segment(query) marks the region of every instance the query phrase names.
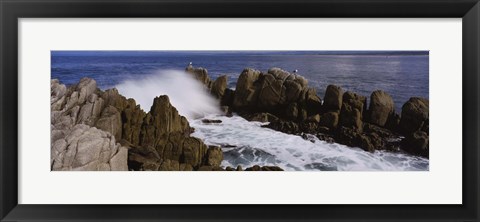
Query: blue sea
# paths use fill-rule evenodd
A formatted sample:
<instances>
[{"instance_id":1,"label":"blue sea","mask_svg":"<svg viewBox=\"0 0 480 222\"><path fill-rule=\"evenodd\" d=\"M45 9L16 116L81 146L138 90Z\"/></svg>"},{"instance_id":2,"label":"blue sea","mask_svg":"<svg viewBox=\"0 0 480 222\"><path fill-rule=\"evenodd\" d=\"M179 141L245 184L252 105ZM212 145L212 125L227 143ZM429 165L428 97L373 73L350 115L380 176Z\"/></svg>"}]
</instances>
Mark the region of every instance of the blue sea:
<instances>
[{"instance_id":1,"label":"blue sea","mask_svg":"<svg viewBox=\"0 0 480 222\"><path fill-rule=\"evenodd\" d=\"M181 74L190 61L196 67L203 67L208 69L210 77L214 79L221 75L229 75L229 88L235 88L236 81L243 69L248 67L266 71L272 67L278 67L288 71L296 70L309 81L309 85L316 88L319 96L323 97L327 85L332 84L338 85L345 89L369 97L373 90L384 90L393 97L397 112L401 112L401 107L411 96L429 98L429 60L428 51L51 51L51 78L68 85L77 83L83 77L94 78L101 89L116 87L124 96L134 98L147 112L155 96L167 94L175 107L188 118L190 125L196 129L192 135L201 139L207 144L221 146L224 154L223 166L236 166L249 167L253 165L275 165L291 171L424 171L429 170L429 160L400 152L376 151L372 153L366 152L359 148L321 141L311 135L308 141L299 136L287 134L262 127L265 123L247 121L239 116L227 117L217 114L218 105L197 82ZM222 120L221 124L204 124L200 118L194 117L188 112L202 110L205 118Z\"/></svg>"},{"instance_id":2,"label":"blue sea","mask_svg":"<svg viewBox=\"0 0 480 222\"><path fill-rule=\"evenodd\" d=\"M183 71L190 61L196 67L203 67L207 69L211 78L214 79L221 75L229 75L229 88L234 88L240 74L244 68L254 68L265 72L272 67L278 67L288 71L298 70L298 73L308 79L310 87L316 87L318 95L323 98L327 85L332 84L338 85L346 90L355 92L368 97L375 90L384 90L393 97L397 111L401 111L401 107L411 96L429 98L429 60L428 51L286 51L51 51L51 76L66 84L75 84L83 77L90 77L95 79L100 88L105 89L113 87L126 79L134 79L149 75L159 70L174 69Z\"/></svg>"}]
</instances>

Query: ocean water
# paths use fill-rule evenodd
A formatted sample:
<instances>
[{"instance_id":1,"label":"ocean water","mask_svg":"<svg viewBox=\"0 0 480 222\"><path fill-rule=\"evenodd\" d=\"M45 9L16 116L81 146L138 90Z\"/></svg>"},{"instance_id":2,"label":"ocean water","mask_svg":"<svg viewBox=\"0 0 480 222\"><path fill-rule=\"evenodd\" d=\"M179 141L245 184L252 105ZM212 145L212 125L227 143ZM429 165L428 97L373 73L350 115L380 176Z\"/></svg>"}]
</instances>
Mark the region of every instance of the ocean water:
<instances>
[{"instance_id":1,"label":"ocean water","mask_svg":"<svg viewBox=\"0 0 480 222\"><path fill-rule=\"evenodd\" d=\"M238 116L230 117L211 115L206 118L222 120L222 123L214 124L205 124L200 119L190 120L190 125L196 129L192 135L203 139L208 145L217 145L223 147L224 156L223 167L240 165L245 168L254 165L275 165L290 171L420 171L429 169L429 159L413 156L407 154L382 151L376 151L372 153L366 152L359 148L354 148L335 143L331 144L311 136L308 141L299 136L291 135L261 127L266 123L250 122Z\"/></svg>"},{"instance_id":2,"label":"ocean water","mask_svg":"<svg viewBox=\"0 0 480 222\"><path fill-rule=\"evenodd\" d=\"M167 51L126 52L118 51L53 51L51 58L51 64L52 78L60 79L64 84L73 84L86 76L96 80L100 88L105 89L113 87L125 80L143 78L159 70L184 70L190 61L196 67L203 67L207 69L211 78L215 79L221 75L228 75L229 79L228 87L234 88L240 74L244 68L254 68L265 72L272 67L278 67L288 71L298 70L298 73L308 79L309 86L317 88L317 94L323 98L326 88L330 84L338 85L347 90L369 97L374 90L384 90L392 96L397 111L401 112L401 106L412 96L429 98L429 61L428 52L396 52L392 55L387 52L333 52L311 51L276 51L271 52L259 51Z\"/></svg>"},{"instance_id":3,"label":"ocean water","mask_svg":"<svg viewBox=\"0 0 480 222\"><path fill-rule=\"evenodd\" d=\"M236 115L230 118L220 115L216 104L196 81L185 77L183 70L190 61L195 66L207 68L212 79L224 74L229 76L229 87L234 88L239 75L244 68L249 67L264 71L272 67L279 67L288 71L298 69L300 74L307 78L310 86L316 87L318 93L322 98L327 85L335 84L368 97L372 91L379 89L387 91L394 99L397 111L401 111L401 105L411 97L416 96L428 98L428 52L315 52L311 51L293 52L211 52L162 52L150 51L146 52L74 51L54 51L51 57L51 76L68 85L76 83L83 77L93 77L101 89L116 87L124 95L135 99L147 112L155 96L167 94L175 107L188 118L191 126L195 128L194 136L203 139L208 145L221 145L224 152L223 166L277 165L287 170L315 170L365 171L376 170L399 171L429 170L429 160L403 153L396 153L381 151L370 153L358 148L324 142L313 137L309 140L305 140L298 136L286 134L261 127L263 123L247 121ZM223 120L218 124L206 124L201 121L202 117Z\"/></svg>"}]
</instances>

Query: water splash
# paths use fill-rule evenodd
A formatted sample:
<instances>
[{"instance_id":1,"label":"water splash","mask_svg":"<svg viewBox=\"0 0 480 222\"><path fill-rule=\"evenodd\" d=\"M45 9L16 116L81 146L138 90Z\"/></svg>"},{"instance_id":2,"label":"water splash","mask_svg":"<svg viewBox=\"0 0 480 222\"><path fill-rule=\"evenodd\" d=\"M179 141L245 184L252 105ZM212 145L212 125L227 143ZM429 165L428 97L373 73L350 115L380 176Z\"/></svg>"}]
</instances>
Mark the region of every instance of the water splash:
<instances>
[{"instance_id":1,"label":"water splash","mask_svg":"<svg viewBox=\"0 0 480 222\"><path fill-rule=\"evenodd\" d=\"M146 111L149 111L155 97L162 95L168 95L173 106L176 107L180 114L190 119L191 119L208 114L216 114L220 113L218 106L218 102L213 98L202 84L195 79L190 74L183 71L173 70L163 70L135 79L128 79L115 86L121 94L129 98L134 98L139 105Z\"/></svg>"},{"instance_id":2,"label":"water splash","mask_svg":"<svg viewBox=\"0 0 480 222\"><path fill-rule=\"evenodd\" d=\"M366 152L359 148L353 148L338 144L332 144L321 141L315 138L313 142L304 139L299 136L287 134L270 129L261 127L264 123L256 122L250 122L238 116L229 117L211 115L206 118L215 119L219 119L223 123L215 124L204 124L199 118L190 122L195 129L193 136L200 138L210 145L219 145L223 147L224 153L224 157L223 166L237 166L248 167L254 165L274 165L279 166L286 170L318 170L325 171L329 170L348 171L422 171L429 170L429 163L428 159L423 158L402 153L397 153L382 151L377 151L373 153Z\"/></svg>"}]
</instances>

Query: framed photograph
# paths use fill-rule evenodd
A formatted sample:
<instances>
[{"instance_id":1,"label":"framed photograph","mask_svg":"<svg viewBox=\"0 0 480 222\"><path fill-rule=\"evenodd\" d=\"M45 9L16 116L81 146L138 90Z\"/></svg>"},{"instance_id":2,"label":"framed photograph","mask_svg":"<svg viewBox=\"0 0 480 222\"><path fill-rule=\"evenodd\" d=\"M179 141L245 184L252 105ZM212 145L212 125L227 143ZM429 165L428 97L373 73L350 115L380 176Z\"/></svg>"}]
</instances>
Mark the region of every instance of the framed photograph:
<instances>
[{"instance_id":1,"label":"framed photograph","mask_svg":"<svg viewBox=\"0 0 480 222\"><path fill-rule=\"evenodd\" d=\"M477 0L455 1L280 1L140 1L101 1L79 0L51 1L1 1L0 149L1 158L0 221L102 221L106 220L211 221L370 221L479 221L479 141L479 18L480 6Z\"/></svg>"}]
</instances>

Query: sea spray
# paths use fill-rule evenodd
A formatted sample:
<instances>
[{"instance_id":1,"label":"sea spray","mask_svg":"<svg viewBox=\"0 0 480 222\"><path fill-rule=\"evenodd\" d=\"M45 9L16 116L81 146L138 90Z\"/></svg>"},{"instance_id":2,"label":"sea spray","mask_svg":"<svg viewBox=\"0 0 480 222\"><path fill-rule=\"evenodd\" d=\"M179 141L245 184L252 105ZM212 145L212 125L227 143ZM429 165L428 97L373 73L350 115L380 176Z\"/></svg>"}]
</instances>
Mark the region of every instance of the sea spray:
<instances>
[{"instance_id":1,"label":"sea spray","mask_svg":"<svg viewBox=\"0 0 480 222\"><path fill-rule=\"evenodd\" d=\"M208 114L216 114L220 113L218 106L218 102L212 97L204 86L189 74L183 71L173 70L164 70L136 79L128 79L115 86L119 91L120 93L128 98L134 98L144 111L148 111L153 103L154 98L161 95L168 95L173 106L176 107L180 114L185 116L189 119L193 119Z\"/></svg>"},{"instance_id":2,"label":"sea spray","mask_svg":"<svg viewBox=\"0 0 480 222\"><path fill-rule=\"evenodd\" d=\"M429 159L398 152L376 151L371 153L358 148L348 147L340 144L330 143L316 139L312 141L306 140L299 136L287 134L262 127L265 123L247 121L241 117L235 115L231 117L210 115L205 118L221 120L220 124L205 124L199 119L190 121L190 125L195 128L194 136L202 139L207 145L219 145L223 147L224 155L223 167L241 165L245 168L255 165L275 165L287 170L330 171L429 171Z\"/></svg>"}]
</instances>

